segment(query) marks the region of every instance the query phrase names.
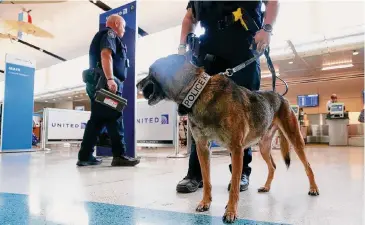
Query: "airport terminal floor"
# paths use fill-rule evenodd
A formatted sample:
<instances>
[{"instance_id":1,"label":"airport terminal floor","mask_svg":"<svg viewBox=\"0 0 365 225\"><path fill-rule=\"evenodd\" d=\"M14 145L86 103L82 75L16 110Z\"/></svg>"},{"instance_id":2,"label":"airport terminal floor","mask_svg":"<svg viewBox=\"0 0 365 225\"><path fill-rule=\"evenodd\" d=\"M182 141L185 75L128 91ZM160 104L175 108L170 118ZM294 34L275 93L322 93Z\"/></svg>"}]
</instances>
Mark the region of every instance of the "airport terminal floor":
<instances>
[{"instance_id":1,"label":"airport terminal floor","mask_svg":"<svg viewBox=\"0 0 365 225\"><path fill-rule=\"evenodd\" d=\"M110 166L111 158L105 158L102 165L83 168L76 167L77 149L63 149L27 153L0 154L0 224L120 224L124 225L135 224L146 225L159 224L223 224L222 217L228 197L227 187L230 177L228 166L230 159L228 155L212 155L212 186L213 200L210 211L206 213L196 213L195 209L202 196L202 188L193 194L178 194L175 190L177 182L185 175L188 164L188 158L172 159L144 150L139 153L142 162L134 168L116 168ZM324 225L362 225L364 177L364 152L362 147L329 147L325 145L307 145L306 152L315 174L320 191L320 195L316 197L308 196L308 181L302 165L297 156L292 152L292 166L287 170L278 150L273 150L273 157L277 164L277 168L271 191L262 195L256 190L264 184L267 174L267 166L258 151L253 153L252 172L249 189L240 195L239 207L239 220L234 224L257 225L292 224L299 225L319 224Z\"/></svg>"}]
</instances>

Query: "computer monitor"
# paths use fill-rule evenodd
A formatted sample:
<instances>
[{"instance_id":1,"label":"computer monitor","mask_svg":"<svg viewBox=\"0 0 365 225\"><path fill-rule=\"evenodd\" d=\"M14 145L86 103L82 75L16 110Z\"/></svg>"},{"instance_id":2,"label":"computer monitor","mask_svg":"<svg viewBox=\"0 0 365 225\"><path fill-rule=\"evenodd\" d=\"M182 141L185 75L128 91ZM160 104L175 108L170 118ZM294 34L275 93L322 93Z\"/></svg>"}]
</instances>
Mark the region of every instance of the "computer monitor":
<instances>
[{"instance_id":1,"label":"computer monitor","mask_svg":"<svg viewBox=\"0 0 365 225\"><path fill-rule=\"evenodd\" d=\"M344 103L332 103L330 106L330 113L331 117L344 117Z\"/></svg>"},{"instance_id":2,"label":"computer monitor","mask_svg":"<svg viewBox=\"0 0 365 225\"><path fill-rule=\"evenodd\" d=\"M317 107L319 104L319 95L317 94L312 94L308 95L298 95L297 98L297 103L299 106L300 107Z\"/></svg>"}]
</instances>

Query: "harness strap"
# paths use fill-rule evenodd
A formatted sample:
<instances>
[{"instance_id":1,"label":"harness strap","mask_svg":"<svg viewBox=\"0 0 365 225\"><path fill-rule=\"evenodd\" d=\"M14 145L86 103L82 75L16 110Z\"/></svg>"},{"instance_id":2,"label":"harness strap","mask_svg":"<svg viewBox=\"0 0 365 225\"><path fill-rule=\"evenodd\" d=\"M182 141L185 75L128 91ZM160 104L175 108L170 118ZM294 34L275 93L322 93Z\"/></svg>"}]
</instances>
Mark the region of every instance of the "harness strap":
<instances>
[{"instance_id":1,"label":"harness strap","mask_svg":"<svg viewBox=\"0 0 365 225\"><path fill-rule=\"evenodd\" d=\"M204 72L199 77L195 82L193 85L193 86L188 93L181 104L187 108L189 109L192 108L192 107L209 81L211 77L211 76Z\"/></svg>"}]
</instances>

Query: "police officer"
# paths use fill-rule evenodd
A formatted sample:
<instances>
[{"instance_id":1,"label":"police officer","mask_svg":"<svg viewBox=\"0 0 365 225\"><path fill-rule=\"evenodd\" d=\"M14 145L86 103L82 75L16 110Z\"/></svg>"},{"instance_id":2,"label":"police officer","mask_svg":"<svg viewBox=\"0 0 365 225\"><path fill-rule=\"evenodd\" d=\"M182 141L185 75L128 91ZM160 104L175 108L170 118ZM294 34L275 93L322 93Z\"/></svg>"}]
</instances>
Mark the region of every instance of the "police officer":
<instances>
[{"instance_id":1,"label":"police officer","mask_svg":"<svg viewBox=\"0 0 365 225\"><path fill-rule=\"evenodd\" d=\"M199 21L206 32L198 38L200 42L198 49L194 49L194 55L198 55L194 62L200 66L204 66L207 73L213 75L224 71L228 68L232 68L254 56L250 47L252 43L256 43L256 50L263 51L269 44L273 25L276 19L278 8L278 1L269 1L265 2L265 13L262 12L262 1L258 1L189 1L186 14L182 23L181 37L179 49L179 54L185 54L186 48L187 35L194 32L195 27ZM189 193L194 192L200 187L202 187L202 177L194 140L193 140L189 162L189 169L186 177L177 184L176 191L182 193ZM230 78L239 85L252 90L258 90L260 86L260 67L259 60L236 73ZM232 12L239 8L243 8L255 22L259 29L247 31L239 21L234 22ZM251 171L249 164L252 160L252 152L250 148L244 150L243 171L240 186L240 191L248 190L249 178ZM230 189L230 183L227 188ZM229 167L231 171L231 165Z\"/></svg>"},{"instance_id":2,"label":"police officer","mask_svg":"<svg viewBox=\"0 0 365 225\"><path fill-rule=\"evenodd\" d=\"M107 88L112 92L122 96L123 82L126 78L126 74L128 61L126 54L127 50L121 39L124 35L126 23L124 19L118 15L112 15L107 19L106 28L97 32L92 41L89 52L90 67L92 71L96 71L91 75L95 77L95 82L87 82L87 92L91 100L91 115L85 129L83 140L81 144L81 148L79 152L77 166L99 165L103 160L97 159L93 156L93 149L96 143L97 137L100 133L101 129L105 126L111 139L113 156L112 166L134 166L141 162L137 159L131 158L125 155L124 129L122 113L114 110L95 101L95 93L98 88L97 83L102 79L106 79L106 86L100 88Z\"/></svg>"}]
</instances>

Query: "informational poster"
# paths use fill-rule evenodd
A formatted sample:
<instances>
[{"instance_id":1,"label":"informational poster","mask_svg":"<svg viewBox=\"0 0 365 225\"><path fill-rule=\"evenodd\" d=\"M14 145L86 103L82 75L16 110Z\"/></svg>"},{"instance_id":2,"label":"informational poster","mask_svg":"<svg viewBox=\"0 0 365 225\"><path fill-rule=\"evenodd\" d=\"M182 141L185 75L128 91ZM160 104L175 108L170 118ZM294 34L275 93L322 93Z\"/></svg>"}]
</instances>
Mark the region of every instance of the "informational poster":
<instances>
[{"instance_id":1,"label":"informational poster","mask_svg":"<svg viewBox=\"0 0 365 225\"><path fill-rule=\"evenodd\" d=\"M135 56L137 35L138 33L136 21L136 1L132 2L117 8L108 11L100 15L99 29L104 29L106 26L107 17L113 14L117 14L123 17L126 22L126 30L123 38L122 39L123 43L127 46L127 56L129 60L130 66L128 70L127 76L123 88L123 97L127 99L128 103L127 107L123 110L124 118L123 120L124 124L125 130L126 154L131 157L135 157L136 141L135 127L136 107L136 86L135 63Z\"/></svg>"},{"instance_id":2,"label":"informational poster","mask_svg":"<svg viewBox=\"0 0 365 225\"><path fill-rule=\"evenodd\" d=\"M90 112L88 111L71 110L61 109L57 109L47 108L47 131L46 133L48 142L78 142L82 141L86 125L90 117Z\"/></svg>"},{"instance_id":3,"label":"informational poster","mask_svg":"<svg viewBox=\"0 0 365 225\"><path fill-rule=\"evenodd\" d=\"M174 136L177 131L176 124L177 115L176 104L172 102L164 101L160 102L158 105L152 106L148 105L147 101L142 100L137 102L136 132L137 136L137 140L138 146L156 146L165 147L170 146L171 148L174 144Z\"/></svg>"},{"instance_id":4,"label":"informational poster","mask_svg":"<svg viewBox=\"0 0 365 225\"><path fill-rule=\"evenodd\" d=\"M6 54L5 63L5 79L4 98L2 110L1 133L1 151L26 151L32 148L33 111L34 101L34 77L36 65L35 61L18 55Z\"/></svg>"}]
</instances>

